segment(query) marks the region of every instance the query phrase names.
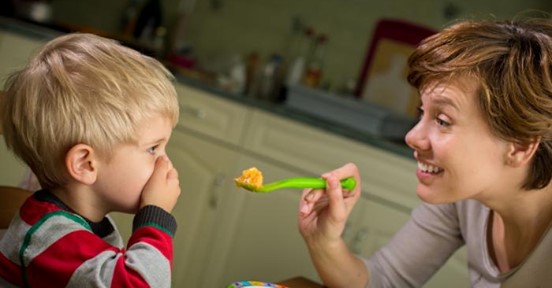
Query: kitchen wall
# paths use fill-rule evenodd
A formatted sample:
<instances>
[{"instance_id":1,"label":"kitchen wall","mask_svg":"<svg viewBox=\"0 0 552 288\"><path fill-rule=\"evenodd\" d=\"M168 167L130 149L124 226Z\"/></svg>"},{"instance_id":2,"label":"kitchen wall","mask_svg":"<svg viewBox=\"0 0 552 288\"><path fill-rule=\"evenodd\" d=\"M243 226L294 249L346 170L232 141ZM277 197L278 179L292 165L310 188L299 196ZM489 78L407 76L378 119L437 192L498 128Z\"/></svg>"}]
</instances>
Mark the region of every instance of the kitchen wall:
<instances>
[{"instance_id":1,"label":"kitchen wall","mask_svg":"<svg viewBox=\"0 0 552 288\"><path fill-rule=\"evenodd\" d=\"M475 17L511 18L521 11L533 10L552 11L552 2L545 0L520 0L502 1L480 0L396 0L380 1L358 0L161 0L164 14L164 23L171 29L180 13L184 23L184 29L179 34L180 39L184 39L192 48L195 56L205 65L223 61L235 55L246 55L254 50L264 58L274 52L279 53L286 50L291 30L293 17L299 17L302 21L327 34L329 38L325 55L324 78L331 87L339 87L347 81L357 80L375 22L384 17L405 19L438 30L456 18ZM121 16L128 0L52 0L56 20L91 25L109 32L119 32Z\"/></svg>"},{"instance_id":2,"label":"kitchen wall","mask_svg":"<svg viewBox=\"0 0 552 288\"><path fill-rule=\"evenodd\" d=\"M439 0L399 0L379 1L357 0L220 0L220 8L214 9L212 4L213 0L197 0L194 11L189 20L189 31L185 36L194 47L198 57L203 61L234 53L247 53L254 50L265 56L273 52L284 51L291 28L292 18L297 16L329 36L325 62L325 74L332 87L338 87L350 79L357 80L375 22L384 17L406 19L435 29L439 29L457 17L487 17L492 14L499 18L510 17L523 10L534 9L552 11L550 0L514 0L510 1L464 0L445 1Z\"/></svg>"},{"instance_id":3,"label":"kitchen wall","mask_svg":"<svg viewBox=\"0 0 552 288\"><path fill-rule=\"evenodd\" d=\"M134 2L142 4L148 0L145 0L53 0L49 0L51 6L53 10L53 16L55 20L59 22L93 27L106 32L114 34L121 32L123 15L125 9L129 3ZM170 26L175 19L180 9L182 0L161 0L161 5L163 9L163 21L166 26Z\"/></svg>"}]
</instances>

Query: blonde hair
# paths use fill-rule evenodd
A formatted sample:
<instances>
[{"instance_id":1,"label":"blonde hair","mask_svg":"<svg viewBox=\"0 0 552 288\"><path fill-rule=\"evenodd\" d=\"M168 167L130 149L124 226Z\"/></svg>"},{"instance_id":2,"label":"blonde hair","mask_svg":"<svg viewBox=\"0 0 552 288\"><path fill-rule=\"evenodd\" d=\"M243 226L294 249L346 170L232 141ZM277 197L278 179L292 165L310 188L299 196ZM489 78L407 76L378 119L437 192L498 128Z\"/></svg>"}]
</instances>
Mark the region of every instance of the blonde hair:
<instances>
[{"instance_id":1,"label":"blonde hair","mask_svg":"<svg viewBox=\"0 0 552 288\"><path fill-rule=\"evenodd\" d=\"M144 121L156 115L162 115L168 118L174 126L178 120L179 112L178 103L172 75L159 61L123 46L112 40L90 34L72 33L54 39L41 48L23 69L13 74L8 78L1 113L3 129L7 146L33 170L43 187L48 188L56 187L66 182L68 176L64 167L65 156L69 149L79 143L90 145L103 157L108 157L115 146L124 143L134 143L137 127Z\"/></svg>"},{"instance_id":2,"label":"blonde hair","mask_svg":"<svg viewBox=\"0 0 552 288\"><path fill-rule=\"evenodd\" d=\"M547 186L552 178L552 21L548 19L532 18L521 18L514 21L484 20L477 21L468 20L457 23L424 40L409 58L409 70L408 81L421 91L429 85L462 77L473 79L479 84L478 95L479 108L491 130L502 139L517 143L526 144L540 138L539 147L533 160L531 170L523 186L526 189L538 189Z\"/></svg>"}]
</instances>

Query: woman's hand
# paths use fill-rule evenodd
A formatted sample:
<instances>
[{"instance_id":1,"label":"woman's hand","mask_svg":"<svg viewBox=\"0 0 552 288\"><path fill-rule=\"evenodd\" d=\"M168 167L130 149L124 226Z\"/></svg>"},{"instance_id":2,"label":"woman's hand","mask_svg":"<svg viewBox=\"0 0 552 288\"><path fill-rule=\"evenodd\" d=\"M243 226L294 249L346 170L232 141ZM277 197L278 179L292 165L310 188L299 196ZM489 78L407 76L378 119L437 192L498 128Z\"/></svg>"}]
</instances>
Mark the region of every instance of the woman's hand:
<instances>
[{"instance_id":1,"label":"woman's hand","mask_svg":"<svg viewBox=\"0 0 552 288\"><path fill-rule=\"evenodd\" d=\"M347 220L353 207L361 195L360 178L358 169L355 164L349 163L335 170L323 174L322 178L326 179L328 188L315 190L309 189L304 190L300 201L299 222L299 226L300 232L308 245L324 246L341 241L341 237ZM353 191L343 191L340 184L340 180L349 177L354 177L357 184Z\"/></svg>"}]
</instances>

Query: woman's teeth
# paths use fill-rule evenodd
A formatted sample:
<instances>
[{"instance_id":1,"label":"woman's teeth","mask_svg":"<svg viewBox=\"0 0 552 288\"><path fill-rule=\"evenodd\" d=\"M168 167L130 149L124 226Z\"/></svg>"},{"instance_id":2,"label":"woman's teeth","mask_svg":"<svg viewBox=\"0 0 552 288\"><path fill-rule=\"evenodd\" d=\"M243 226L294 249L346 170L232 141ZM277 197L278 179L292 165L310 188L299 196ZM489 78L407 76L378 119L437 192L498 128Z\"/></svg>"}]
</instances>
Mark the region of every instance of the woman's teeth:
<instances>
[{"instance_id":1,"label":"woman's teeth","mask_svg":"<svg viewBox=\"0 0 552 288\"><path fill-rule=\"evenodd\" d=\"M422 172L436 174L442 171L442 169L436 166L431 165L420 162L418 162L418 170L419 168Z\"/></svg>"}]
</instances>

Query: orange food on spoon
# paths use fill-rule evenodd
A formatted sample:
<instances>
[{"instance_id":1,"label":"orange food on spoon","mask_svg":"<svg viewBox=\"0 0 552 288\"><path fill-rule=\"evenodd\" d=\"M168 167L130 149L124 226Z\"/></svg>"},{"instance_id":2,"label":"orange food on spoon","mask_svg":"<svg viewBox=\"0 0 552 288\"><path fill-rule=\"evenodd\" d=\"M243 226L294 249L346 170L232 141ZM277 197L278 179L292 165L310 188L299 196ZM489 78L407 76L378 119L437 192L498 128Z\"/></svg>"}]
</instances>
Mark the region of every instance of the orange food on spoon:
<instances>
[{"instance_id":1,"label":"orange food on spoon","mask_svg":"<svg viewBox=\"0 0 552 288\"><path fill-rule=\"evenodd\" d=\"M263 185L263 177L262 172L255 167L250 168L242 171L242 173L239 177L234 179L237 186L245 188L249 190L256 191L260 189Z\"/></svg>"}]
</instances>

